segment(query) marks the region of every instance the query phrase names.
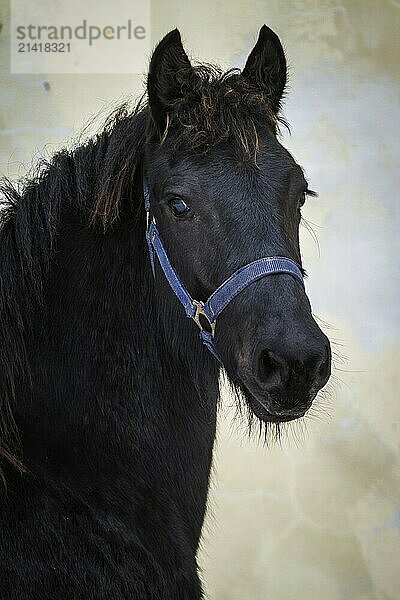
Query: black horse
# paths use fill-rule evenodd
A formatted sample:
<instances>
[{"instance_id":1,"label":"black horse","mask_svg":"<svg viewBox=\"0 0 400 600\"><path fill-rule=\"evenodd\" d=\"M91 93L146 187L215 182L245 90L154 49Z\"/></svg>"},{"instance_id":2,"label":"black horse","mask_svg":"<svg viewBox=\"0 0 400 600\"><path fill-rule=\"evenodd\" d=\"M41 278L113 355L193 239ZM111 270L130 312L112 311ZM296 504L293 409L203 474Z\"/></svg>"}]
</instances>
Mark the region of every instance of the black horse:
<instances>
[{"instance_id":1,"label":"black horse","mask_svg":"<svg viewBox=\"0 0 400 600\"><path fill-rule=\"evenodd\" d=\"M301 207L309 191L301 168L277 140L280 105L286 82L286 62L280 40L264 25L242 72L234 70L224 74L214 67L190 65L177 30L164 37L153 53L148 76L148 101L142 100L133 112L121 108L96 138L71 151L61 151L20 192L5 182L0 241L0 414L3 490L0 500L0 597L9 600L102 599L198 599L203 597L195 559L205 511L216 424L220 364L199 340L197 324L186 318L156 259L153 278L146 241L146 217L143 195L144 173L151 191L151 209L173 266L193 297L203 300L239 267L263 257L280 255L301 264L298 233ZM273 431L284 421L303 416L330 376L330 344L312 317L309 301L299 281L288 274L275 274L252 283L233 299L218 319L214 342L229 378L251 414Z\"/></svg>"}]
</instances>

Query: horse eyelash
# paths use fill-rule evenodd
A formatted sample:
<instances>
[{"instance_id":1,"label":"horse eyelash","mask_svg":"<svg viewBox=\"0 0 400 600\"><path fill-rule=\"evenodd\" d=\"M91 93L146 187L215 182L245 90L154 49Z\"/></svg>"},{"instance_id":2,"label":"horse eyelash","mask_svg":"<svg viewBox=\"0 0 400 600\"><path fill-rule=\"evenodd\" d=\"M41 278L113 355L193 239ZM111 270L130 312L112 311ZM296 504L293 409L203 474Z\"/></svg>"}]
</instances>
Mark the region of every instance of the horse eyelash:
<instances>
[{"instance_id":1,"label":"horse eyelash","mask_svg":"<svg viewBox=\"0 0 400 600\"><path fill-rule=\"evenodd\" d=\"M312 190L307 188L305 191L306 196L314 197L318 197L318 193Z\"/></svg>"}]
</instances>

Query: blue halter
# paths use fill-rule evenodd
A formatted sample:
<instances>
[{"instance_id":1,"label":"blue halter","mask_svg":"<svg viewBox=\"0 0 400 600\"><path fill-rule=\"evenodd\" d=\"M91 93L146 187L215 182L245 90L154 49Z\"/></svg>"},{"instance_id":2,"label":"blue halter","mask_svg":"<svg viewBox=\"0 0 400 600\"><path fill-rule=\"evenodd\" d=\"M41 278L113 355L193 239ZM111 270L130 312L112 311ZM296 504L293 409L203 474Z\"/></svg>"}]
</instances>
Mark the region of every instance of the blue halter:
<instances>
[{"instance_id":1,"label":"blue halter","mask_svg":"<svg viewBox=\"0 0 400 600\"><path fill-rule=\"evenodd\" d=\"M194 300L186 289L169 259L157 228L155 218L150 219L150 191L146 179L143 177L143 189L145 208L147 214L146 237L149 250L152 272L155 277L155 257L156 255L167 280L172 290L184 308L187 317L193 319L200 329L199 337L216 359L222 364L214 343L214 337L217 318L233 298L252 283L261 278L272 274L283 273L291 275L297 279L304 288L304 282L302 273L297 263L288 258L278 256L261 258L242 267L237 270L215 290L205 302Z\"/></svg>"}]
</instances>

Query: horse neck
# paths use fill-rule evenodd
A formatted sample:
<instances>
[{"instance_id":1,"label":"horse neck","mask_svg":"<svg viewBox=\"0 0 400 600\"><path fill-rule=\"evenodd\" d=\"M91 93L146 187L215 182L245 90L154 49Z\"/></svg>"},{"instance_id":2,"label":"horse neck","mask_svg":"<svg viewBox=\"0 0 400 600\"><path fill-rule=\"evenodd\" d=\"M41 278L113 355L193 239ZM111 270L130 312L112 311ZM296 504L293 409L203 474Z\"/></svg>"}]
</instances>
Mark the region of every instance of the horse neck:
<instances>
[{"instance_id":1,"label":"horse neck","mask_svg":"<svg viewBox=\"0 0 400 600\"><path fill-rule=\"evenodd\" d=\"M119 474L138 468L143 456L161 463L172 447L184 454L189 446L208 457L214 436L216 397L218 393L217 366L197 341L195 325L187 321L172 292L166 288L159 270L156 282L151 273L144 232L144 213L137 219L128 217L109 233L97 233L83 227L69 215L64 215L57 238L57 250L48 282L45 300L46 313L41 312L27 341L27 350L31 360L33 387L26 386L20 392L25 401L20 406L18 418L28 465L60 473L71 473L76 482L80 476L92 478L95 471Z\"/></svg>"}]
</instances>

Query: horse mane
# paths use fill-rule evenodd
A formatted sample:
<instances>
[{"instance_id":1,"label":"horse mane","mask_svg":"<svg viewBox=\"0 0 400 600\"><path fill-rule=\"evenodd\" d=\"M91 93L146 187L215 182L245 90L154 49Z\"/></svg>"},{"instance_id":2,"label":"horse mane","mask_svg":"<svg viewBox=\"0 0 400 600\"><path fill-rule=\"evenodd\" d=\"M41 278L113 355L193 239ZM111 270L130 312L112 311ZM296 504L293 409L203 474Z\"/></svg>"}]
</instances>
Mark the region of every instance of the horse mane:
<instances>
[{"instance_id":1,"label":"horse mane","mask_svg":"<svg viewBox=\"0 0 400 600\"><path fill-rule=\"evenodd\" d=\"M30 333L32 316L43 308L46 283L57 242L58 226L62 212L69 210L78 216L84 226L101 229L118 218L124 203L132 201L135 176L142 158L146 116L139 101L132 113L125 104L109 117L102 132L75 149L59 151L49 162L42 162L37 169L36 175L18 185L14 185L5 178L0 181L0 478L5 482L1 462L10 463L20 471L24 470L20 436L13 415L16 398L16 382L24 380L31 384L29 362L25 345L26 336Z\"/></svg>"},{"instance_id":2,"label":"horse mane","mask_svg":"<svg viewBox=\"0 0 400 600\"><path fill-rule=\"evenodd\" d=\"M279 133L280 125L288 127L286 120L271 109L270 88L257 86L242 75L240 69L231 69L225 72L215 65L200 64L193 67L193 76L188 78L186 70L177 71L175 75L179 96L167 107L168 113L167 124L162 140L166 139L170 130L174 130L174 146L184 148L197 152L206 153L213 147L225 141L229 142L242 159L255 159L258 149L258 133L266 129L272 130L275 134Z\"/></svg>"},{"instance_id":3,"label":"horse mane","mask_svg":"<svg viewBox=\"0 0 400 600\"><path fill-rule=\"evenodd\" d=\"M58 165L69 161L65 153L60 153L52 165L35 181L30 181L21 194L7 179L3 181L0 189L2 193L0 219L0 268L1 276L0 299L0 457L8 461L20 470L24 470L19 436L12 411L15 400L16 382L30 377L29 372L29 364L24 339L30 327L30 316L35 308L42 306L44 283L48 271L54 245L61 196L59 177L53 177L58 171ZM3 471L0 469L0 476L4 479Z\"/></svg>"},{"instance_id":4,"label":"horse mane","mask_svg":"<svg viewBox=\"0 0 400 600\"><path fill-rule=\"evenodd\" d=\"M16 398L16 382L22 380L30 381L29 360L24 342L30 331L33 314L44 308L44 293L57 241L58 224L65 209L78 216L83 226L97 229L103 232L117 223L126 208L139 214L138 191L146 135L155 134L156 130L143 96L131 111L126 104L119 108L108 118L101 133L70 150L65 149L55 154L51 160L40 164L36 175L16 186L6 179L0 180L0 458L23 472L24 468L20 438L13 414ZM160 141L161 145L173 131L174 147L183 147L188 151L207 152L218 143L229 140L240 153L255 161L258 148L258 132L263 126L277 131L279 122L284 123L283 119L272 113L269 108L268 91L255 89L235 69L224 73L212 65L200 65L194 68L197 75L195 87L189 87L183 75L180 83L180 96L168 110L167 127ZM0 478L5 478L0 465Z\"/></svg>"}]
</instances>

